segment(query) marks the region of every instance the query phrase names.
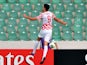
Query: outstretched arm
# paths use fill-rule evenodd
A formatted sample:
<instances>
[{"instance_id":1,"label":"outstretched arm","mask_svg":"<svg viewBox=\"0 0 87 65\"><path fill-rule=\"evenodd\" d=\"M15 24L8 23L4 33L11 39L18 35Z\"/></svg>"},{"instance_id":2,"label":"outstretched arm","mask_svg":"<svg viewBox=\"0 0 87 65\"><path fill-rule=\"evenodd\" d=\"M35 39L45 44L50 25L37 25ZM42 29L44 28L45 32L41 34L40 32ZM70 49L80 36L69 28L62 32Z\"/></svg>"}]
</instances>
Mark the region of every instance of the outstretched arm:
<instances>
[{"instance_id":1,"label":"outstretched arm","mask_svg":"<svg viewBox=\"0 0 87 65\"><path fill-rule=\"evenodd\" d=\"M37 20L37 18L35 17L27 16L26 14L22 15L25 17L23 18L26 18L30 20Z\"/></svg>"},{"instance_id":2,"label":"outstretched arm","mask_svg":"<svg viewBox=\"0 0 87 65\"><path fill-rule=\"evenodd\" d=\"M54 20L64 25L68 24L67 23L55 17Z\"/></svg>"}]
</instances>

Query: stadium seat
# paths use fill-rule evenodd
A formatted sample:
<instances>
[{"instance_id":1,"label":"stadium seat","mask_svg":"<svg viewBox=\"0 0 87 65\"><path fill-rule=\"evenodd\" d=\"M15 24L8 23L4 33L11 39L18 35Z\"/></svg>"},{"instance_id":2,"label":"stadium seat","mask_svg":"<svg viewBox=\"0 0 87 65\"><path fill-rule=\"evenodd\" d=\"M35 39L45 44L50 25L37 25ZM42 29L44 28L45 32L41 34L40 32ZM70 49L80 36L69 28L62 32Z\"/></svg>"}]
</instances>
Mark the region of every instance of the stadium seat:
<instances>
[{"instance_id":1,"label":"stadium seat","mask_svg":"<svg viewBox=\"0 0 87 65\"><path fill-rule=\"evenodd\" d=\"M12 10L11 5L12 4L5 3L3 4L2 5L2 10L7 11L5 12L10 12Z\"/></svg>"},{"instance_id":2,"label":"stadium seat","mask_svg":"<svg viewBox=\"0 0 87 65\"><path fill-rule=\"evenodd\" d=\"M38 16L39 14L39 12L35 10L31 12L31 16L34 17Z\"/></svg>"},{"instance_id":3,"label":"stadium seat","mask_svg":"<svg viewBox=\"0 0 87 65\"><path fill-rule=\"evenodd\" d=\"M81 25L75 25L73 29L74 29L74 32L83 32L83 29Z\"/></svg>"},{"instance_id":4,"label":"stadium seat","mask_svg":"<svg viewBox=\"0 0 87 65\"><path fill-rule=\"evenodd\" d=\"M62 3L58 3L60 4L57 4L56 8L58 9L55 9L61 12L65 11L64 5Z\"/></svg>"},{"instance_id":5,"label":"stadium seat","mask_svg":"<svg viewBox=\"0 0 87 65\"><path fill-rule=\"evenodd\" d=\"M87 42L87 31L85 35L85 39Z\"/></svg>"},{"instance_id":6,"label":"stadium seat","mask_svg":"<svg viewBox=\"0 0 87 65\"><path fill-rule=\"evenodd\" d=\"M26 4L24 3L28 3L28 0L19 0L19 3Z\"/></svg>"},{"instance_id":7,"label":"stadium seat","mask_svg":"<svg viewBox=\"0 0 87 65\"><path fill-rule=\"evenodd\" d=\"M12 32L8 33L8 41L17 41L18 40L16 32Z\"/></svg>"},{"instance_id":8,"label":"stadium seat","mask_svg":"<svg viewBox=\"0 0 87 65\"><path fill-rule=\"evenodd\" d=\"M28 41L29 40L28 33L25 31L21 32L19 34L19 40Z\"/></svg>"},{"instance_id":9,"label":"stadium seat","mask_svg":"<svg viewBox=\"0 0 87 65\"><path fill-rule=\"evenodd\" d=\"M72 0L63 0L63 1L64 4L68 4L72 2Z\"/></svg>"},{"instance_id":10,"label":"stadium seat","mask_svg":"<svg viewBox=\"0 0 87 65\"><path fill-rule=\"evenodd\" d=\"M61 3L62 0L52 0L52 3L55 4Z\"/></svg>"},{"instance_id":11,"label":"stadium seat","mask_svg":"<svg viewBox=\"0 0 87 65\"><path fill-rule=\"evenodd\" d=\"M30 0L30 1L31 4L35 4L39 2L39 0Z\"/></svg>"},{"instance_id":12,"label":"stadium seat","mask_svg":"<svg viewBox=\"0 0 87 65\"><path fill-rule=\"evenodd\" d=\"M54 13L57 18L62 18L62 13L60 11L54 10Z\"/></svg>"},{"instance_id":13,"label":"stadium seat","mask_svg":"<svg viewBox=\"0 0 87 65\"><path fill-rule=\"evenodd\" d=\"M15 18L9 18L7 22L7 25L11 25L15 27L17 25L16 20Z\"/></svg>"},{"instance_id":14,"label":"stadium seat","mask_svg":"<svg viewBox=\"0 0 87 65\"><path fill-rule=\"evenodd\" d=\"M4 18L4 19L8 18L6 11L2 10L0 12L0 18Z\"/></svg>"},{"instance_id":15,"label":"stadium seat","mask_svg":"<svg viewBox=\"0 0 87 65\"><path fill-rule=\"evenodd\" d=\"M70 41L72 40L72 35L71 31L64 31L62 36L63 40L67 40Z\"/></svg>"},{"instance_id":16,"label":"stadium seat","mask_svg":"<svg viewBox=\"0 0 87 65\"><path fill-rule=\"evenodd\" d=\"M51 1L49 0L42 0L43 5L44 4L47 3L51 3Z\"/></svg>"},{"instance_id":17,"label":"stadium seat","mask_svg":"<svg viewBox=\"0 0 87 65\"><path fill-rule=\"evenodd\" d=\"M23 11L20 11L20 18L23 18L23 14L27 14L25 15L29 16L29 12L25 10L21 10Z\"/></svg>"},{"instance_id":18,"label":"stadium seat","mask_svg":"<svg viewBox=\"0 0 87 65\"><path fill-rule=\"evenodd\" d=\"M73 18L72 12L68 10L64 12L64 17L67 18L73 19L71 18Z\"/></svg>"},{"instance_id":19,"label":"stadium seat","mask_svg":"<svg viewBox=\"0 0 87 65\"><path fill-rule=\"evenodd\" d=\"M34 29L34 31L38 31L38 26L39 22L37 21L32 21L30 22L29 23L28 28L28 32L32 32Z\"/></svg>"},{"instance_id":20,"label":"stadium seat","mask_svg":"<svg viewBox=\"0 0 87 65\"><path fill-rule=\"evenodd\" d=\"M8 0L8 3L13 3L13 4L18 2L16 1L18 0Z\"/></svg>"},{"instance_id":21,"label":"stadium seat","mask_svg":"<svg viewBox=\"0 0 87 65\"><path fill-rule=\"evenodd\" d=\"M72 3L68 3L70 4L67 4L66 10L68 10L72 12L76 11L75 10L75 5Z\"/></svg>"},{"instance_id":22,"label":"stadium seat","mask_svg":"<svg viewBox=\"0 0 87 65\"><path fill-rule=\"evenodd\" d=\"M31 40L37 40L38 34L38 32L36 31L32 31L34 32L30 33L29 38Z\"/></svg>"},{"instance_id":23,"label":"stadium seat","mask_svg":"<svg viewBox=\"0 0 87 65\"><path fill-rule=\"evenodd\" d=\"M79 4L83 2L83 0L74 0L74 1L75 4Z\"/></svg>"},{"instance_id":24,"label":"stadium seat","mask_svg":"<svg viewBox=\"0 0 87 65\"><path fill-rule=\"evenodd\" d=\"M74 25L83 25L83 18L79 17L76 17L74 20Z\"/></svg>"},{"instance_id":25,"label":"stadium seat","mask_svg":"<svg viewBox=\"0 0 87 65\"><path fill-rule=\"evenodd\" d=\"M53 27L59 27L60 25L60 23L59 23L54 20L53 21L52 23Z\"/></svg>"},{"instance_id":26,"label":"stadium seat","mask_svg":"<svg viewBox=\"0 0 87 65\"><path fill-rule=\"evenodd\" d=\"M86 8L85 4L83 3L82 3L78 5L77 10L80 10L81 12L85 12Z\"/></svg>"},{"instance_id":27,"label":"stadium seat","mask_svg":"<svg viewBox=\"0 0 87 65\"><path fill-rule=\"evenodd\" d=\"M60 41L61 39L61 34L59 26L55 25L56 26L53 26L52 38L52 39L56 41Z\"/></svg>"},{"instance_id":28,"label":"stadium seat","mask_svg":"<svg viewBox=\"0 0 87 65\"><path fill-rule=\"evenodd\" d=\"M62 26L62 30L63 32L67 31L71 31L71 27L67 26L62 25L64 26Z\"/></svg>"},{"instance_id":29,"label":"stadium seat","mask_svg":"<svg viewBox=\"0 0 87 65\"><path fill-rule=\"evenodd\" d=\"M22 8L21 4L17 3L15 5L14 3L14 8L13 9L18 12L19 12L23 9Z\"/></svg>"},{"instance_id":30,"label":"stadium seat","mask_svg":"<svg viewBox=\"0 0 87 65\"><path fill-rule=\"evenodd\" d=\"M18 25L17 32L20 33L24 31L26 31L26 27L22 25Z\"/></svg>"},{"instance_id":31,"label":"stadium seat","mask_svg":"<svg viewBox=\"0 0 87 65\"><path fill-rule=\"evenodd\" d=\"M24 4L24 10L28 11L29 12L33 11L32 10L32 5L28 3L26 4Z\"/></svg>"},{"instance_id":32,"label":"stadium seat","mask_svg":"<svg viewBox=\"0 0 87 65\"><path fill-rule=\"evenodd\" d=\"M5 20L2 18L0 18L0 28L3 28L5 25Z\"/></svg>"},{"instance_id":33,"label":"stadium seat","mask_svg":"<svg viewBox=\"0 0 87 65\"><path fill-rule=\"evenodd\" d=\"M53 4L49 3L50 6L49 11L53 11L52 12L54 11L54 7Z\"/></svg>"},{"instance_id":34,"label":"stadium seat","mask_svg":"<svg viewBox=\"0 0 87 65\"><path fill-rule=\"evenodd\" d=\"M6 33L4 31L0 31L0 40L2 41L6 41L7 40Z\"/></svg>"},{"instance_id":35,"label":"stadium seat","mask_svg":"<svg viewBox=\"0 0 87 65\"><path fill-rule=\"evenodd\" d=\"M34 5L34 10L37 10L35 11L41 12L42 10L42 4L40 3L38 3Z\"/></svg>"},{"instance_id":36,"label":"stadium seat","mask_svg":"<svg viewBox=\"0 0 87 65\"><path fill-rule=\"evenodd\" d=\"M10 17L14 18L18 18L18 12L17 12L13 10L10 12L10 13L9 17L12 18Z\"/></svg>"},{"instance_id":37,"label":"stadium seat","mask_svg":"<svg viewBox=\"0 0 87 65\"><path fill-rule=\"evenodd\" d=\"M16 31L15 27L11 25L7 25L6 27L6 31L9 33L12 32L16 32Z\"/></svg>"},{"instance_id":38,"label":"stadium seat","mask_svg":"<svg viewBox=\"0 0 87 65\"><path fill-rule=\"evenodd\" d=\"M63 21L67 22L67 26L71 27L72 25L72 20L69 18L63 18Z\"/></svg>"},{"instance_id":39,"label":"stadium seat","mask_svg":"<svg viewBox=\"0 0 87 65\"><path fill-rule=\"evenodd\" d=\"M6 3L6 0L0 0L0 4L5 3Z\"/></svg>"},{"instance_id":40,"label":"stadium seat","mask_svg":"<svg viewBox=\"0 0 87 65\"><path fill-rule=\"evenodd\" d=\"M74 33L74 40L77 41L82 41L83 39L83 34L80 32L76 32L78 33Z\"/></svg>"},{"instance_id":41,"label":"stadium seat","mask_svg":"<svg viewBox=\"0 0 87 65\"><path fill-rule=\"evenodd\" d=\"M28 24L28 20L24 18L20 18L20 20L18 24L20 27L22 24L25 28Z\"/></svg>"}]
</instances>

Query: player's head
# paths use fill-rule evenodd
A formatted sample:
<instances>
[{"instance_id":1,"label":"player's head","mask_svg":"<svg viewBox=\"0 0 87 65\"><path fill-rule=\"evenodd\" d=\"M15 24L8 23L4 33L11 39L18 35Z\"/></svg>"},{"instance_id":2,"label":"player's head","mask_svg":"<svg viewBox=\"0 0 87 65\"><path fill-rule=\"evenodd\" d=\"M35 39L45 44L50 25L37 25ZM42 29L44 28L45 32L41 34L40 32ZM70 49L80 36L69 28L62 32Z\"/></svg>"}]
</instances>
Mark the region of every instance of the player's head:
<instances>
[{"instance_id":1,"label":"player's head","mask_svg":"<svg viewBox=\"0 0 87 65\"><path fill-rule=\"evenodd\" d=\"M43 11L48 11L50 7L48 4L44 4Z\"/></svg>"}]
</instances>

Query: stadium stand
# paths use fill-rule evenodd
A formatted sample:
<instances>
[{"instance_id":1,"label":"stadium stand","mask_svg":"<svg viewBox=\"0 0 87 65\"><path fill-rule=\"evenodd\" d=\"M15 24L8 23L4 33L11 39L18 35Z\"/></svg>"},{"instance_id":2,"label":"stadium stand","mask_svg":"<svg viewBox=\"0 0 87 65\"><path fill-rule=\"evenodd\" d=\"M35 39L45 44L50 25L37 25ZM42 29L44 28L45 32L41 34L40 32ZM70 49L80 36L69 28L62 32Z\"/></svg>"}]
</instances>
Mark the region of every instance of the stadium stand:
<instances>
[{"instance_id":1,"label":"stadium stand","mask_svg":"<svg viewBox=\"0 0 87 65\"><path fill-rule=\"evenodd\" d=\"M64 26L58 23L53 20L53 39L58 41L67 40L71 41L73 40L78 41L76 40L82 41L87 40L87 13L86 9L87 11L87 0L0 0L0 40L2 41L6 40L4 41L10 41L25 40L25 41L36 40L36 39L38 35L38 33L41 27L42 22L37 21L31 22L31 21L24 18L23 19L23 14L26 14L34 17L35 16L39 15L41 12L41 10L43 6L41 6L45 3L47 3L51 6L50 11L54 12L55 16L65 21L66 23L67 21L67 26Z\"/></svg>"}]
</instances>

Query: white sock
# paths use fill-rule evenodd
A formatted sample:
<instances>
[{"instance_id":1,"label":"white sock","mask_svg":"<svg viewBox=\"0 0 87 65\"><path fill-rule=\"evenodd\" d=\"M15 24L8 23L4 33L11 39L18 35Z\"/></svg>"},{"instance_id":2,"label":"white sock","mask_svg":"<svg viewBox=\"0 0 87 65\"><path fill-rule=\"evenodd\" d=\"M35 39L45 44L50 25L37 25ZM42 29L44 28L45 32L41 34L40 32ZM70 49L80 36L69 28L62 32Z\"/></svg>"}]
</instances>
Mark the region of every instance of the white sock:
<instances>
[{"instance_id":1,"label":"white sock","mask_svg":"<svg viewBox=\"0 0 87 65\"><path fill-rule=\"evenodd\" d=\"M39 41L36 41L35 46L34 44L33 52L31 53L35 54L37 48L39 43Z\"/></svg>"},{"instance_id":2,"label":"white sock","mask_svg":"<svg viewBox=\"0 0 87 65\"><path fill-rule=\"evenodd\" d=\"M42 60L43 60L44 57L46 57L48 50L48 46L46 45L45 44L44 48Z\"/></svg>"}]
</instances>

